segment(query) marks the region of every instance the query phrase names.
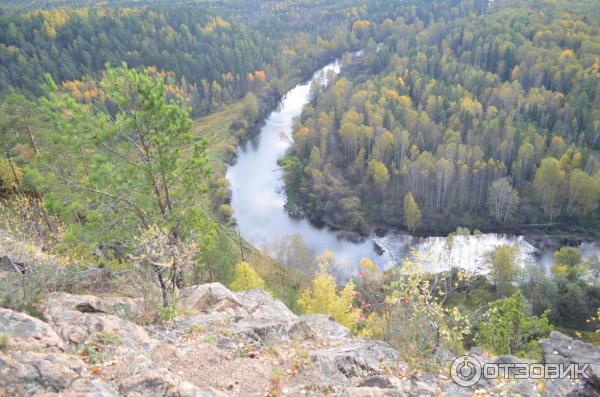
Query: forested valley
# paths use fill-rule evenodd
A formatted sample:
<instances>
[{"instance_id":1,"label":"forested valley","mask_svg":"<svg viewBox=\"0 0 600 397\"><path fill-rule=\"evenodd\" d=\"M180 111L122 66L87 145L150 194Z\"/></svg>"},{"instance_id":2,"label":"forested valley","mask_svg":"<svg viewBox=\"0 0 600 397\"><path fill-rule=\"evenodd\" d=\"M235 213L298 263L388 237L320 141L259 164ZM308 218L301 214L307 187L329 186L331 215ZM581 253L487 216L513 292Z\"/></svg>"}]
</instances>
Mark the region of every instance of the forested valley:
<instances>
[{"instance_id":1,"label":"forested valley","mask_svg":"<svg viewBox=\"0 0 600 397\"><path fill-rule=\"evenodd\" d=\"M352 29L372 37L365 56L347 68L347 72L326 90L315 87L316 95L312 105L305 110L294 132L294 149L285 163L291 207L297 202L310 217L340 228L367 234L374 225L446 233L461 225L490 230L510 230L510 226L565 223L597 230L600 192L600 94L599 21L554 2L536 2L533 8L529 2L496 2L461 15L460 5L441 12L412 12L378 23L356 20Z\"/></svg>"},{"instance_id":2,"label":"forested valley","mask_svg":"<svg viewBox=\"0 0 600 397\"><path fill-rule=\"evenodd\" d=\"M314 347L342 378L358 376L342 365L368 365L358 389L383 380L364 375L398 376L404 382L426 372L445 382L448 360L478 349L485 357L509 355L538 362L548 353L539 342L558 335L589 349L600 344L600 17L596 0L268 0L0 0L0 394L14 385L4 380L4 366L20 362L21 328L3 325L25 315L30 325L50 324L61 332L52 354L64 354L63 340L89 376L117 385L116 368L137 360L115 355L146 332L157 339L136 352L159 351L152 364L185 359L195 372L214 367L212 360L202 368L193 361L216 357L226 377L232 368L269 385L257 395L283 396L282 385L316 371ZM390 349L403 371L389 372L379 352ZM37 333L28 354L41 356L39 340L52 342L53 332ZM345 343L375 356L347 359ZM62 304L73 306L63 321L47 315ZM320 380L302 390L333 395L344 389L320 388ZM39 388L59 392L72 386L45 382ZM257 365L268 363L271 376L252 372ZM242 386L227 379L224 394ZM169 377L171 391L187 385ZM122 313L121 302L136 308L136 313ZM183 376L172 367L160 376ZM271 345L271 333L287 347ZM546 386L534 384L536 397ZM83 317L72 334L67 328ZM93 322L108 315L111 322ZM138 382L132 388L156 383Z\"/></svg>"}]
</instances>

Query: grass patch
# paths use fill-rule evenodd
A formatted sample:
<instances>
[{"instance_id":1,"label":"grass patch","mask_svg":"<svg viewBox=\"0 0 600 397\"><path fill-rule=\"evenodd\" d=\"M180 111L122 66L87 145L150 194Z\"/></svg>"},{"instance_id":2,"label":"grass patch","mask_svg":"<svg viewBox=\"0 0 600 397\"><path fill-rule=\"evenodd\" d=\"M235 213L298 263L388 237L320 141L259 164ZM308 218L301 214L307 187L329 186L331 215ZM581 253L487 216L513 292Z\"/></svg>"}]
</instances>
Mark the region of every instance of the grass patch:
<instances>
[{"instance_id":1,"label":"grass patch","mask_svg":"<svg viewBox=\"0 0 600 397\"><path fill-rule=\"evenodd\" d=\"M226 168L226 162L231 156L231 151L235 152L239 139L235 131L230 128L231 124L239 121L243 119L243 104L241 100L224 106L218 111L194 120L192 127L192 134L196 139L205 138L208 143L208 154L214 171L220 175L224 175Z\"/></svg>"},{"instance_id":2,"label":"grass patch","mask_svg":"<svg viewBox=\"0 0 600 397\"><path fill-rule=\"evenodd\" d=\"M12 341L9 335L5 334L1 333L3 334L0 334L0 350L3 350L7 348L11 345Z\"/></svg>"},{"instance_id":3,"label":"grass patch","mask_svg":"<svg viewBox=\"0 0 600 397\"><path fill-rule=\"evenodd\" d=\"M119 345L123 344L123 339L119 336L106 331L101 331L97 333L96 334L95 338L98 343L105 345Z\"/></svg>"}]
</instances>

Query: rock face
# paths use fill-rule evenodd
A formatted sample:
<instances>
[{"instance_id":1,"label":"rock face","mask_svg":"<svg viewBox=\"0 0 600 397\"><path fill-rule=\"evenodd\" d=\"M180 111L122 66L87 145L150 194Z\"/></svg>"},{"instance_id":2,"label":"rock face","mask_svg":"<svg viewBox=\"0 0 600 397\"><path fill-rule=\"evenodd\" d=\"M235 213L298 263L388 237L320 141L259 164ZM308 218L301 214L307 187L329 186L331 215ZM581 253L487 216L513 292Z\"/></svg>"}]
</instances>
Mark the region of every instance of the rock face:
<instances>
[{"instance_id":1,"label":"rock face","mask_svg":"<svg viewBox=\"0 0 600 397\"><path fill-rule=\"evenodd\" d=\"M600 395L600 347L595 347L591 344L573 339L559 332L553 331L548 339L544 340L540 343L544 353L544 360L546 363L571 364L582 364L586 363L590 364L587 373L589 377L581 382L574 382L568 379L551 379L546 383L545 396L563 395L586 396L595 397Z\"/></svg>"},{"instance_id":2,"label":"rock face","mask_svg":"<svg viewBox=\"0 0 600 397\"><path fill-rule=\"evenodd\" d=\"M48 295L47 307L61 307L85 313L105 313L127 318L136 316L143 312L142 300L122 297L107 297L101 298L91 295L74 295L55 292Z\"/></svg>"},{"instance_id":3,"label":"rock face","mask_svg":"<svg viewBox=\"0 0 600 397\"><path fill-rule=\"evenodd\" d=\"M141 301L128 298L102 298L86 295L72 295L64 293L52 293L49 297L45 314L50 324L52 324L71 350L75 350L84 344L91 341L100 333L109 334L120 340L123 344L138 350L151 350L157 346L157 341L150 337L144 328L125 319L142 311Z\"/></svg>"},{"instance_id":4,"label":"rock face","mask_svg":"<svg viewBox=\"0 0 600 397\"><path fill-rule=\"evenodd\" d=\"M386 372L387 369L398 370L399 355L397 351L385 343L373 341L353 341L340 347L325 348L317 350L312 353L311 357L314 363L316 363L322 375L323 379L333 379L341 383L352 377L364 378L374 375L380 375Z\"/></svg>"},{"instance_id":5,"label":"rock face","mask_svg":"<svg viewBox=\"0 0 600 397\"><path fill-rule=\"evenodd\" d=\"M46 323L38 319L22 313L17 313L11 310L0 308L0 334L4 334L11 338L16 343L26 349L38 348L63 350L63 341L51 327Z\"/></svg>"},{"instance_id":6,"label":"rock face","mask_svg":"<svg viewBox=\"0 0 600 397\"><path fill-rule=\"evenodd\" d=\"M142 327L132 321L143 309L142 301L128 298L103 298L87 295L51 294L43 320L0 308L0 333L9 336L12 343L0 349L0 396L123 396L132 397L313 396L380 397L387 396L469 396L483 392L500 396L599 396L600 349L554 332L542 345L546 362L591 362L590 378L581 382L554 380L540 385L538 381L526 380L503 382L483 381L470 389L458 386L442 374L426 374L411 372L398 351L384 342L360 339L326 315L298 316L265 292L258 290L235 293L215 282L188 289L181 300L181 314L171 325ZM522 361L513 357L488 357L475 348L469 353L482 362L508 363Z\"/></svg>"}]
</instances>

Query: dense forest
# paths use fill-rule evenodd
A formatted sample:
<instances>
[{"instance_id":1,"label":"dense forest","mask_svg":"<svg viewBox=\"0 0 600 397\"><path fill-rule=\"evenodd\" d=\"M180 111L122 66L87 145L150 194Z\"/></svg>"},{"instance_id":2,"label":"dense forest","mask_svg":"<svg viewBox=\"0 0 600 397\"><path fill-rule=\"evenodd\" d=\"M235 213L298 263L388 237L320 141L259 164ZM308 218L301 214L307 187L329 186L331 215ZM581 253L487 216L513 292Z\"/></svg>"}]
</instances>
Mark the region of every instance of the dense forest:
<instances>
[{"instance_id":1,"label":"dense forest","mask_svg":"<svg viewBox=\"0 0 600 397\"><path fill-rule=\"evenodd\" d=\"M280 76L278 65L274 62L275 46L255 31L248 30L245 26L210 15L202 8L155 8L34 11L26 14L0 16L0 88L17 87L38 96L43 92L44 73L49 73L55 81L66 82L81 79L85 76L95 76L109 64L116 66L125 63L132 67L153 66L160 70L173 72L181 86L195 98L195 109L197 114L209 112L220 104L237 98L265 83L266 77L275 78Z\"/></svg>"},{"instance_id":2,"label":"dense forest","mask_svg":"<svg viewBox=\"0 0 600 397\"><path fill-rule=\"evenodd\" d=\"M419 225L425 230L446 231L461 225L493 228L505 225L569 221L591 226L597 224L600 193L600 56L600 23L584 14L567 10L551 2L538 2L534 8L527 2L495 2L477 15L452 9L446 14L425 13L384 20L380 25L365 21L355 21L353 29L371 33L379 31L380 43L371 42L364 57L348 67L345 74L324 91L317 87L312 105L305 110L295 130L293 151L286 161L290 205L299 203L311 217L334 226L366 233L375 224L414 229Z\"/></svg>"},{"instance_id":3,"label":"dense forest","mask_svg":"<svg viewBox=\"0 0 600 397\"><path fill-rule=\"evenodd\" d=\"M275 96L283 93L286 80L308 77L316 67L349 49L364 46L366 37L353 35L350 25L368 10L348 8L349 0L330 8L317 2L283 3L242 2L234 0L226 2L180 3L175 6L157 2L139 4L115 2L111 8L53 8L63 3L48 3L48 10L29 10L19 13L10 4L0 15L0 91L17 88L32 96L40 96L44 91L44 75L48 72L57 83L96 78L107 65L117 66L124 63L132 67L150 67L173 74L174 81L190 97L194 115L208 114L223 104L242 98L247 92L260 93L272 88Z\"/></svg>"}]
</instances>

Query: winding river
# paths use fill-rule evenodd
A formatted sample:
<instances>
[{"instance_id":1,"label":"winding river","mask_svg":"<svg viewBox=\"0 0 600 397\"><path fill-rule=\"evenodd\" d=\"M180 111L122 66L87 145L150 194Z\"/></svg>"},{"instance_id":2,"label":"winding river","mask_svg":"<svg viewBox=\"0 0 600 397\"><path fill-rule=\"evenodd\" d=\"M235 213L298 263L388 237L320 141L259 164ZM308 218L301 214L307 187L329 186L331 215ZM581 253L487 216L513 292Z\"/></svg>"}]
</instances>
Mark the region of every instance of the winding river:
<instances>
[{"instance_id":1,"label":"winding river","mask_svg":"<svg viewBox=\"0 0 600 397\"><path fill-rule=\"evenodd\" d=\"M521 248L520 265L539 264L547 267L552 258L552 251L540 251L520 236L509 236L493 234L486 234L475 236L456 236L451 241L442 237L417 238L403 233L392 234L382 237L372 236L359 243L339 238L336 232L327 228L319 228L305 219L294 219L283 210L286 199L283 183L283 173L277 162L289 149L294 118L298 117L309 100L311 83L315 80L326 85L329 73L339 73L341 66L339 59L317 71L308 82L299 84L287 93L276 110L269 115L259 133L238 148L238 156L236 164L228 168L227 176L232 192L232 207L239 230L244 239L259 247L266 247L277 238L300 235L308 247L318 255L328 249L334 253L339 265L349 273L353 273L356 265L362 257L371 258L381 269L395 265L413 249L425 255L427 269L434 271L442 271L454 266L480 273L485 273L485 258L488 251L502 244L517 244ZM596 253L600 250L595 242L584 247L588 253Z\"/></svg>"}]
</instances>

